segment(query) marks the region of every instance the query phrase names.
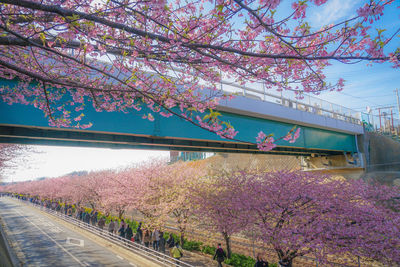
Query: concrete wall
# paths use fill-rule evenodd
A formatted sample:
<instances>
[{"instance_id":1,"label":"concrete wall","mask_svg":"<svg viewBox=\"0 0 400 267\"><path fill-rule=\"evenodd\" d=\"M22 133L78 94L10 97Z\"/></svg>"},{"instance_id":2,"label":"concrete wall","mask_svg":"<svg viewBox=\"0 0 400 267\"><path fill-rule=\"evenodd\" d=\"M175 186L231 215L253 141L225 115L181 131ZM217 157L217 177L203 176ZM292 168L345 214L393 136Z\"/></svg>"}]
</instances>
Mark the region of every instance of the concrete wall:
<instances>
[{"instance_id":1,"label":"concrete wall","mask_svg":"<svg viewBox=\"0 0 400 267\"><path fill-rule=\"evenodd\" d=\"M363 136L359 138L359 146L365 154L366 166L366 172L360 177L367 180L371 180L390 185L394 185L392 184L400 185L400 142L394 141L389 137L374 133L367 132Z\"/></svg>"},{"instance_id":2,"label":"concrete wall","mask_svg":"<svg viewBox=\"0 0 400 267\"><path fill-rule=\"evenodd\" d=\"M375 133L365 133L363 142L363 146L365 153L367 166L367 172L386 171L400 171L400 142L395 141L388 137Z\"/></svg>"}]
</instances>

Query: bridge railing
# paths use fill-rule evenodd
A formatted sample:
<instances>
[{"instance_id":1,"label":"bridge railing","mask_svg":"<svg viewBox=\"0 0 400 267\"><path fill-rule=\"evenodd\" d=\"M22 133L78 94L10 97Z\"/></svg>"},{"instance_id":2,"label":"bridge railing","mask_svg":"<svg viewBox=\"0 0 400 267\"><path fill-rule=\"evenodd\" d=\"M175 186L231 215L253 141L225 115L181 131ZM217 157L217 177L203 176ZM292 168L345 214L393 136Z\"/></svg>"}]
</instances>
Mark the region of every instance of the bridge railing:
<instances>
[{"instance_id":1,"label":"bridge railing","mask_svg":"<svg viewBox=\"0 0 400 267\"><path fill-rule=\"evenodd\" d=\"M287 93L279 95L268 92L263 85L255 84L255 88L240 85L223 81L221 83L221 90L243 96L248 98L271 102L291 108L348 122L353 124L364 125L366 130L388 135L397 140L400 141L400 120L395 118L391 115L387 114L375 115L358 111L308 95L296 96L295 94L291 96Z\"/></svg>"},{"instance_id":2,"label":"bridge railing","mask_svg":"<svg viewBox=\"0 0 400 267\"><path fill-rule=\"evenodd\" d=\"M279 94L275 94L268 92L264 85L259 83L252 83L253 87L250 87L223 80L219 82L220 86L220 90L229 94L237 94L248 98L271 102L295 109L328 117L360 125L362 124L361 116L361 112L315 97L305 94L298 94L287 92ZM179 69L173 68L170 70L175 72L186 73ZM177 79L171 74L170 79ZM197 77L201 82L201 77Z\"/></svg>"},{"instance_id":3,"label":"bridge railing","mask_svg":"<svg viewBox=\"0 0 400 267\"><path fill-rule=\"evenodd\" d=\"M308 95L303 95L299 96L294 94L292 97L289 93L285 92L285 95L281 94L282 95L275 94L268 92L263 85L255 84L254 88L224 81L221 81L221 89L228 93L234 93L248 98L271 102L291 108L299 110L348 122L354 124L361 124L361 112L327 101Z\"/></svg>"},{"instance_id":4,"label":"bridge railing","mask_svg":"<svg viewBox=\"0 0 400 267\"><path fill-rule=\"evenodd\" d=\"M94 234L135 253L146 258L163 266L174 266L193 267L193 265L187 263L176 259L166 254L154 250L141 244L137 243L105 230L64 214L34 203L27 201L26 202L39 209L45 212L55 216L65 221L75 225Z\"/></svg>"}]
</instances>

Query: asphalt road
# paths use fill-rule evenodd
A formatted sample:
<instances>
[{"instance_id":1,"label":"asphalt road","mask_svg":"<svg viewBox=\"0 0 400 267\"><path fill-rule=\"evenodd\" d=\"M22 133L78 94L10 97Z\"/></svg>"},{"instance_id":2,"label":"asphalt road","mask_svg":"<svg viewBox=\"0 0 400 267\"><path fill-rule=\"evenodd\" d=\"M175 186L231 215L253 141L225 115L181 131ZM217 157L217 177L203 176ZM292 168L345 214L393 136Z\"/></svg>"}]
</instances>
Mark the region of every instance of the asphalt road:
<instances>
[{"instance_id":1,"label":"asphalt road","mask_svg":"<svg viewBox=\"0 0 400 267\"><path fill-rule=\"evenodd\" d=\"M48 217L43 215L37 210L14 199L4 198L0 197L0 216L4 224L6 225L5 230L7 237L10 241L16 255L20 261L22 266L117 266L132 266L143 267L138 264L127 260L76 232L69 229Z\"/></svg>"}]
</instances>

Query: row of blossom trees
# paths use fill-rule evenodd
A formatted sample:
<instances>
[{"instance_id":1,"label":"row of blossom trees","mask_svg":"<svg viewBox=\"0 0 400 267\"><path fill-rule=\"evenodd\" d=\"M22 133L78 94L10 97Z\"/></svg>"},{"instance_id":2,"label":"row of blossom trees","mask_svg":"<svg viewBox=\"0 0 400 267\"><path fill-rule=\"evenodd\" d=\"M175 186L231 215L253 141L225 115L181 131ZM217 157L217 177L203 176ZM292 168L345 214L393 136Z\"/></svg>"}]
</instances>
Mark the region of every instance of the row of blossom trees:
<instances>
[{"instance_id":1,"label":"row of blossom trees","mask_svg":"<svg viewBox=\"0 0 400 267\"><path fill-rule=\"evenodd\" d=\"M204 162L178 163L170 165L157 161L130 169L115 171L110 170L90 173L85 176L69 176L14 184L1 189L6 191L60 200L79 205L89 205L106 213L113 212L121 217L130 208L142 213L148 227L160 227L174 220L181 233L182 242L188 224L197 225L212 231L222 233L230 256L230 237L235 234L256 233L260 241L274 249L280 259L287 259L291 264L296 257L310 254L316 256L320 262L327 264L327 254L351 254L394 265L400 263L400 222L399 205L396 200L400 194L399 188L367 184L360 180L354 181L340 180L318 173L310 173L295 171L279 171L269 172L249 170L243 171L208 171Z\"/></svg>"}]
</instances>

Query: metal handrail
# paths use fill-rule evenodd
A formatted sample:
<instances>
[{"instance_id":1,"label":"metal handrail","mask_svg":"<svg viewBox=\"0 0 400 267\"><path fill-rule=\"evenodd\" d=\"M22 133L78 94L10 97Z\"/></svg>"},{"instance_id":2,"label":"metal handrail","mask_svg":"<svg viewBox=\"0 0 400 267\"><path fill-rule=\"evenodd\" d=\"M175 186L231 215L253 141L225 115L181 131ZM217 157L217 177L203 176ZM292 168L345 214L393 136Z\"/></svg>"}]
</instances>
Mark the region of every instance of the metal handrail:
<instances>
[{"instance_id":1,"label":"metal handrail","mask_svg":"<svg viewBox=\"0 0 400 267\"><path fill-rule=\"evenodd\" d=\"M158 263L164 266L175 266L194 267L194 266L185 262L176 259L163 253L153 250L141 244L132 241L115 234L107 231L72 217L43 206L24 200L20 200L27 202L33 206L45 212L58 217L63 220L73 224L92 233L110 241L114 243L138 254L145 257L150 260Z\"/></svg>"},{"instance_id":2,"label":"metal handrail","mask_svg":"<svg viewBox=\"0 0 400 267\"><path fill-rule=\"evenodd\" d=\"M362 113L355 110L327 101L305 94L303 98L299 98L293 99L277 95L270 93L265 90L261 91L256 89L224 81L220 81L221 85L227 85L238 89L242 92L242 96L249 98L254 98L254 95L249 94L248 92L256 93L262 95L262 98L258 97L259 100L271 102L292 108L311 113L315 113L319 115L341 120L349 122L355 124L362 124L358 114ZM267 101L268 97L273 98L280 101ZM222 90L228 93L233 93L228 91L221 86ZM324 106L330 106L331 109L324 108ZM321 104L318 106L312 105L311 102L315 104ZM302 99L308 99L308 103L307 103ZM336 112L333 107L337 108ZM285 105L286 102L289 105ZM350 114L345 114L348 112Z\"/></svg>"},{"instance_id":3,"label":"metal handrail","mask_svg":"<svg viewBox=\"0 0 400 267\"><path fill-rule=\"evenodd\" d=\"M293 108L311 113L314 113L319 115L349 122L353 124L361 125L361 112L327 101L305 94L300 97L292 99L270 93L266 91L264 84L261 84L263 90L262 91L246 86L240 85L234 82L230 82L222 80L219 82L220 86L220 91L230 94L238 92L232 92L223 87L223 85L229 86L238 89L244 97L251 98L257 97L258 100L266 101L286 106L285 103L288 103L287 107ZM187 74L183 70L176 68L170 68L171 71L178 72ZM268 101L266 97L272 97L280 102ZM255 96L247 93L250 92L263 95L261 97ZM176 79L176 77L169 75L163 75L171 79ZM158 76L160 74L150 71L148 72ZM309 99L307 104L303 99ZM324 106L329 106L331 109L324 108ZM314 107L312 104L313 101Z\"/></svg>"}]
</instances>

